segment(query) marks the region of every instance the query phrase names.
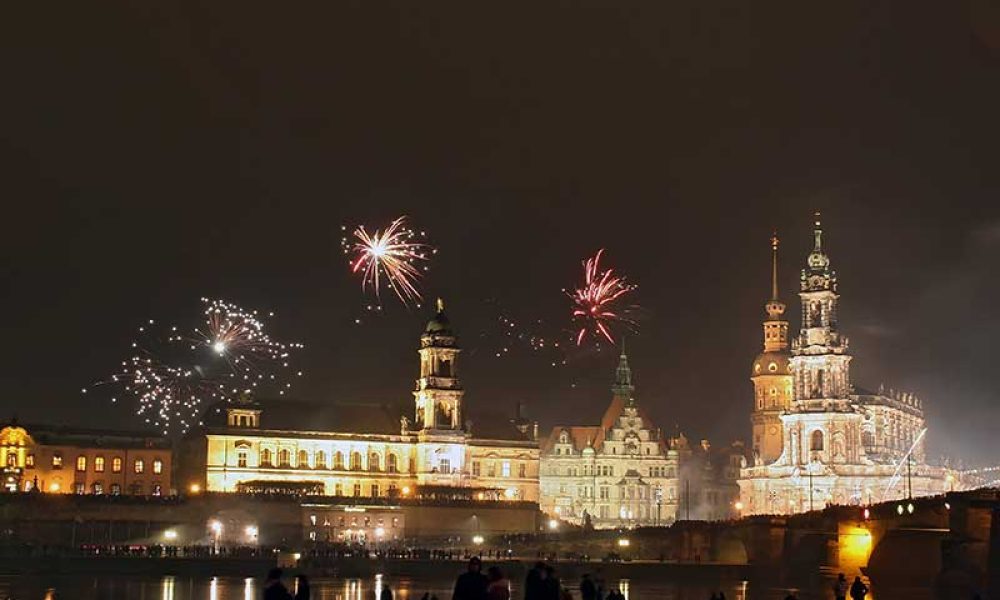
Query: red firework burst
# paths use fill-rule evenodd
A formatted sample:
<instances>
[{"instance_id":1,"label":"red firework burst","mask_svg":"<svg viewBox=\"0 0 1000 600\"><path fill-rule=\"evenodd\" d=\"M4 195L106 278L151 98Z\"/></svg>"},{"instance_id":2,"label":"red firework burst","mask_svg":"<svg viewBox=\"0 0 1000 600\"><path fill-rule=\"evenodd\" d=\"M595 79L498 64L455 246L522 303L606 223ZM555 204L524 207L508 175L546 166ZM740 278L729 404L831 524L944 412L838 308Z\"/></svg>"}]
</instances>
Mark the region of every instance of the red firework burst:
<instances>
[{"instance_id":1,"label":"red firework burst","mask_svg":"<svg viewBox=\"0 0 1000 600\"><path fill-rule=\"evenodd\" d=\"M599 263L604 250L600 249L595 256L584 261L584 281L582 286L570 294L574 304L572 315L579 328L576 335L577 345L581 345L588 333L596 338L603 337L610 343L615 343L612 333L612 325L616 323L634 327L634 322L625 315L624 309L618 308L621 299L634 290L636 286L629 284L624 276L616 276L613 269L601 270Z\"/></svg>"}]
</instances>

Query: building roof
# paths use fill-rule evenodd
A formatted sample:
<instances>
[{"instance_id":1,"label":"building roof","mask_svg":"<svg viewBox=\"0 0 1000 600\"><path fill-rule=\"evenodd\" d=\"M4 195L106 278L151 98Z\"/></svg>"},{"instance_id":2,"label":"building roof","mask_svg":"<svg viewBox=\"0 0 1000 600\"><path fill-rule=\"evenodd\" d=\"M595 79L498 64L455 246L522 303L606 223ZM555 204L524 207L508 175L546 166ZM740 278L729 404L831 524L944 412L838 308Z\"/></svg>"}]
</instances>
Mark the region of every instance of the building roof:
<instances>
[{"instance_id":1,"label":"building roof","mask_svg":"<svg viewBox=\"0 0 1000 600\"><path fill-rule=\"evenodd\" d=\"M115 430L91 428L82 428L60 425L29 424L7 423L24 429L31 437L36 444L57 446L123 448L170 448L170 441L153 431L145 430Z\"/></svg>"},{"instance_id":2,"label":"building roof","mask_svg":"<svg viewBox=\"0 0 1000 600\"><path fill-rule=\"evenodd\" d=\"M290 400L259 400L254 403L254 408L260 411L260 429L267 430L357 434L366 435L401 435L401 417L413 418L409 405L382 403L346 402L326 403L306 402ZM513 440L530 440L530 433L523 433L515 427L510 418L505 418L495 413L474 413L469 418L472 422L472 437L480 439ZM227 428L226 409L245 406L240 403L229 403L221 402L209 407L203 420L207 428Z\"/></svg>"}]
</instances>

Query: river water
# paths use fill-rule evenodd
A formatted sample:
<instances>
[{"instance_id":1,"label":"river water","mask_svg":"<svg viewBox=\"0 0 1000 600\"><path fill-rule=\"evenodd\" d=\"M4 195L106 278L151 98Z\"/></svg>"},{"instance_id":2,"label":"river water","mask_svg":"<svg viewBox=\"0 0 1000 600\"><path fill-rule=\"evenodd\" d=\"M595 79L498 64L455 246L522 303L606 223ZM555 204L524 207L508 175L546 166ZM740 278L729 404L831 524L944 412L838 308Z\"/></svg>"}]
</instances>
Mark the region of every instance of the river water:
<instances>
[{"instance_id":1,"label":"river water","mask_svg":"<svg viewBox=\"0 0 1000 600\"><path fill-rule=\"evenodd\" d=\"M125 577L75 575L71 576L26 576L0 575L0 600L64 600L252 600L262 598L262 580L253 578L201 577L193 576ZM831 599L830 587L826 581L815 583L813 589L796 589L739 581L679 580L621 580L606 583L619 586L628 600L664 599L669 600L708 600L714 592L723 592L727 600L782 600L793 590L801 600ZM316 600L369 600L376 597L384 585L390 586L397 600L420 600L426 592L442 600L450 600L452 581L439 578L390 577L378 575L368 579L325 578L312 580L312 598ZM879 593L878 600L897 597L919 600L930 597L930 593L922 590L893 590L894 593ZM512 582L512 599L518 600L522 597L518 582ZM294 591L292 579L285 582ZM574 597L579 598L578 590L573 589Z\"/></svg>"}]
</instances>

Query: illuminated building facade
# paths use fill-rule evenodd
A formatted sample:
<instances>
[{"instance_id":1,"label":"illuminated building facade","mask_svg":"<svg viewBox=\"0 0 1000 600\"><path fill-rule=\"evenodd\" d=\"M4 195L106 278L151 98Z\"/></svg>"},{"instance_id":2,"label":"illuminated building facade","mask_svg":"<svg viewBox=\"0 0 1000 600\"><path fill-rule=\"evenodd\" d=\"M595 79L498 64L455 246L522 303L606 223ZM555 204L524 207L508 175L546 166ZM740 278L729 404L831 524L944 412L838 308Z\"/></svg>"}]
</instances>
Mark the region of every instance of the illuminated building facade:
<instances>
[{"instance_id":1,"label":"illuminated building facade","mask_svg":"<svg viewBox=\"0 0 1000 600\"><path fill-rule=\"evenodd\" d=\"M839 330L837 278L822 247L822 228L817 214L814 232L814 247L800 276L801 330L788 349L788 323L782 319L785 307L777 297L777 238L772 238L772 297L765 307L768 316L764 323L764 351L753 362L751 376L755 392L751 416L754 458L752 466L742 469L740 487L744 514L783 514L823 508L826 504L865 504L876 501L941 493L946 490L947 470L926 464L924 445L925 424L921 402L913 395L889 391L867 392L851 383L848 339Z\"/></svg>"},{"instance_id":2,"label":"illuminated building facade","mask_svg":"<svg viewBox=\"0 0 1000 600\"><path fill-rule=\"evenodd\" d=\"M4 468L4 492L20 492L42 491L50 493L160 496L171 494L172 454L168 440L146 432L137 433L29 425L24 427L13 423L0 430L0 463Z\"/></svg>"},{"instance_id":3,"label":"illuminated building facade","mask_svg":"<svg viewBox=\"0 0 1000 600\"><path fill-rule=\"evenodd\" d=\"M458 373L459 346L440 302L436 316L428 323L419 341L420 375L416 383L412 417L405 416L402 409L371 404L237 403L218 405L206 417L207 428L189 440L187 463L201 466L198 472L185 474L185 487L210 491L258 493L295 492L306 494L369 499L422 496L446 489L470 500L503 500L539 502L537 426L523 419L466 419L464 392Z\"/></svg>"},{"instance_id":4,"label":"illuminated building facade","mask_svg":"<svg viewBox=\"0 0 1000 600\"><path fill-rule=\"evenodd\" d=\"M542 446L540 481L543 513L578 525L588 521L596 528L673 523L677 513L679 457L635 400L631 369L623 349L616 370L611 402L598 426L555 426Z\"/></svg>"}]
</instances>

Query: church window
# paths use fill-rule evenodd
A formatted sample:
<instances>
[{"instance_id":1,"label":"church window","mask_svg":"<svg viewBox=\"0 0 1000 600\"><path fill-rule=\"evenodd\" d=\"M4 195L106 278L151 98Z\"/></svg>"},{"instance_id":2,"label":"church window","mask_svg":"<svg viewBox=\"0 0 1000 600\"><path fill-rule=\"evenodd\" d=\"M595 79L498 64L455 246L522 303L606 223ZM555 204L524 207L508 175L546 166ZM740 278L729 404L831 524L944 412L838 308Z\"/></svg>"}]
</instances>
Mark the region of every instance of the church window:
<instances>
[{"instance_id":1,"label":"church window","mask_svg":"<svg viewBox=\"0 0 1000 600\"><path fill-rule=\"evenodd\" d=\"M811 436L811 440L810 447L812 451L822 451L824 448L824 440L823 431L817 430L812 432Z\"/></svg>"},{"instance_id":2,"label":"church window","mask_svg":"<svg viewBox=\"0 0 1000 600\"><path fill-rule=\"evenodd\" d=\"M121 457L114 457L112 461L112 473L120 473L122 470L122 461Z\"/></svg>"},{"instance_id":3,"label":"church window","mask_svg":"<svg viewBox=\"0 0 1000 600\"><path fill-rule=\"evenodd\" d=\"M326 469L326 455L324 451L318 450L315 455L315 464L316 468L321 469Z\"/></svg>"},{"instance_id":4,"label":"church window","mask_svg":"<svg viewBox=\"0 0 1000 600\"><path fill-rule=\"evenodd\" d=\"M286 449L281 449L278 453L278 458L279 466L284 467L290 467L291 455L290 450Z\"/></svg>"},{"instance_id":5,"label":"church window","mask_svg":"<svg viewBox=\"0 0 1000 600\"><path fill-rule=\"evenodd\" d=\"M54 454L52 458L52 469L61 469L63 461L62 460L62 456L59 454Z\"/></svg>"},{"instance_id":6,"label":"church window","mask_svg":"<svg viewBox=\"0 0 1000 600\"><path fill-rule=\"evenodd\" d=\"M76 470L79 472L85 472L87 467L87 457L83 455L79 455L77 459L76 464Z\"/></svg>"},{"instance_id":7,"label":"church window","mask_svg":"<svg viewBox=\"0 0 1000 600\"><path fill-rule=\"evenodd\" d=\"M100 473L105 471L105 458L102 456L96 456L94 463L94 471Z\"/></svg>"},{"instance_id":8,"label":"church window","mask_svg":"<svg viewBox=\"0 0 1000 600\"><path fill-rule=\"evenodd\" d=\"M238 467L243 468L247 468L247 453L244 449L238 452Z\"/></svg>"},{"instance_id":9,"label":"church window","mask_svg":"<svg viewBox=\"0 0 1000 600\"><path fill-rule=\"evenodd\" d=\"M395 453L390 453L387 457L387 471L390 473L398 473L398 457Z\"/></svg>"},{"instance_id":10,"label":"church window","mask_svg":"<svg viewBox=\"0 0 1000 600\"><path fill-rule=\"evenodd\" d=\"M369 466L369 471L380 471L380 458L378 454L374 452L370 454L368 466Z\"/></svg>"},{"instance_id":11,"label":"church window","mask_svg":"<svg viewBox=\"0 0 1000 600\"><path fill-rule=\"evenodd\" d=\"M153 471L156 475L162 473L163 465L162 460L158 459L154 459L153 464Z\"/></svg>"},{"instance_id":12,"label":"church window","mask_svg":"<svg viewBox=\"0 0 1000 600\"><path fill-rule=\"evenodd\" d=\"M526 477L526 465L524 462L520 462L518 466L518 477L522 479Z\"/></svg>"},{"instance_id":13,"label":"church window","mask_svg":"<svg viewBox=\"0 0 1000 600\"><path fill-rule=\"evenodd\" d=\"M268 467L272 466L272 450L265 448L260 451L260 466L264 467Z\"/></svg>"},{"instance_id":14,"label":"church window","mask_svg":"<svg viewBox=\"0 0 1000 600\"><path fill-rule=\"evenodd\" d=\"M510 461L502 461L501 472L502 477L506 478L510 477Z\"/></svg>"},{"instance_id":15,"label":"church window","mask_svg":"<svg viewBox=\"0 0 1000 600\"><path fill-rule=\"evenodd\" d=\"M473 461L472 464L472 474L477 477L480 476L481 472L481 465L479 461Z\"/></svg>"},{"instance_id":16,"label":"church window","mask_svg":"<svg viewBox=\"0 0 1000 600\"><path fill-rule=\"evenodd\" d=\"M351 455L350 466L351 470L361 470L362 466L362 460L360 452L352 452Z\"/></svg>"},{"instance_id":17,"label":"church window","mask_svg":"<svg viewBox=\"0 0 1000 600\"><path fill-rule=\"evenodd\" d=\"M338 451L334 455L334 461L333 468L336 470L344 470L344 456L342 452Z\"/></svg>"},{"instance_id":18,"label":"church window","mask_svg":"<svg viewBox=\"0 0 1000 600\"><path fill-rule=\"evenodd\" d=\"M309 468L308 452L305 450L299 450L297 454L297 466L300 468Z\"/></svg>"}]
</instances>

